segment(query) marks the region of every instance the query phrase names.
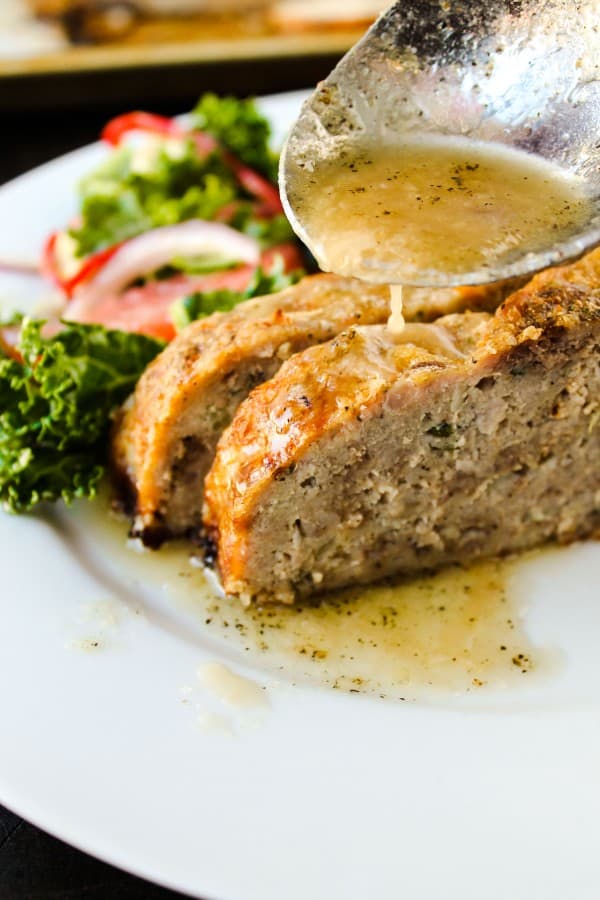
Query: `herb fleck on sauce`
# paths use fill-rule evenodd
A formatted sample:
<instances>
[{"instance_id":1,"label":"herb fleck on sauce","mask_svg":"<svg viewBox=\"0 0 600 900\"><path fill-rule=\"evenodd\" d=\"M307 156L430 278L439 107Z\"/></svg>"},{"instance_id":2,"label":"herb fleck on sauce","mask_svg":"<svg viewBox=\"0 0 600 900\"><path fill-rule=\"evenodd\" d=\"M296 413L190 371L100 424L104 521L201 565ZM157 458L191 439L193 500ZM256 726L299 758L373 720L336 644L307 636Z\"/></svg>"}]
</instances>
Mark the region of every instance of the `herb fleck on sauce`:
<instances>
[{"instance_id":1,"label":"herb fleck on sauce","mask_svg":"<svg viewBox=\"0 0 600 900\"><path fill-rule=\"evenodd\" d=\"M344 691L404 699L430 692L471 692L506 686L530 677L538 668L544 669L544 651L533 646L524 629L521 614L511 592L511 561L491 560L465 568L453 567L429 576L344 591L323 597L318 603L301 603L295 607L268 606L244 609L233 601L215 596L209 601L198 571L196 586L188 581L172 585L173 595L188 608L196 608L203 622L210 618L209 633L234 641L250 657L260 657L266 664L280 669L294 680L310 679Z\"/></svg>"},{"instance_id":2,"label":"herb fleck on sauce","mask_svg":"<svg viewBox=\"0 0 600 900\"><path fill-rule=\"evenodd\" d=\"M324 270L384 283L442 285L461 283L463 276L485 282L488 269L513 265L527 252L540 252L573 237L594 214L594 205L581 180L552 164L519 150L457 138L424 137L397 144L382 138L377 146L365 143L346 148L339 156L317 160L310 181L292 169L288 182L288 198L305 231L309 245Z\"/></svg>"},{"instance_id":3,"label":"herb fleck on sauce","mask_svg":"<svg viewBox=\"0 0 600 900\"><path fill-rule=\"evenodd\" d=\"M310 681L342 691L399 699L429 698L444 693L480 693L507 686L522 685L554 666L554 652L534 646L526 634L515 574L521 560L485 561L464 569L456 566L421 578L349 590L325 596L317 603L244 609L237 601L222 597L190 554L190 544L170 544L157 551L141 552L126 541L127 524L123 519L107 516L105 505L98 502L77 505L76 515L89 540L120 575L149 588L164 589L169 607L185 614L190 640L209 641L213 658L220 643L228 656L237 651L246 663L262 667L293 683Z\"/></svg>"}]
</instances>

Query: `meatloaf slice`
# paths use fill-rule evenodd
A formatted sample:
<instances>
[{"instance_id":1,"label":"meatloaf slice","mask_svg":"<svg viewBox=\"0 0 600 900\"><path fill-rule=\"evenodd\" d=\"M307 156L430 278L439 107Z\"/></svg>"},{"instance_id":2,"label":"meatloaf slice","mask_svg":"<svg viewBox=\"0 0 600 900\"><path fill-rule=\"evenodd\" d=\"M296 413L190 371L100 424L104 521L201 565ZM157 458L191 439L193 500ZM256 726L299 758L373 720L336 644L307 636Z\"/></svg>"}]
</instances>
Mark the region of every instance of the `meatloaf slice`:
<instances>
[{"instance_id":1,"label":"meatloaf slice","mask_svg":"<svg viewBox=\"0 0 600 900\"><path fill-rule=\"evenodd\" d=\"M271 377L289 355L317 343L328 340L353 324L384 322L389 314L389 289L335 276L318 274L280 293L247 301L226 313L218 313L190 325L164 350L143 375L116 424L112 445L112 460L120 481L132 499L135 512L133 532L154 545L168 536L194 532L201 524L204 477L212 462L217 441L239 405L253 387Z\"/></svg>"},{"instance_id":2,"label":"meatloaf slice","mask_svg":"<svg viewBox=\"0 0 600 900\"><path fill-rule=\"evenodd\" d=\"M296 598L397 573L414 573L444 565L531 547L553 539L567 541L592 534L600 524L600 250L575 265L543 273L508 298L494 315L478 313L445 316L432 325L410 326L408 336L413 343L395 342L384 326L354 327L330 342L293 356L270 381L257 388L241 406L219 444L215 460L206 482L206 524L215 539L224 590L248 603L253 600L293 602Z\"/></svg>"}]
</instances>

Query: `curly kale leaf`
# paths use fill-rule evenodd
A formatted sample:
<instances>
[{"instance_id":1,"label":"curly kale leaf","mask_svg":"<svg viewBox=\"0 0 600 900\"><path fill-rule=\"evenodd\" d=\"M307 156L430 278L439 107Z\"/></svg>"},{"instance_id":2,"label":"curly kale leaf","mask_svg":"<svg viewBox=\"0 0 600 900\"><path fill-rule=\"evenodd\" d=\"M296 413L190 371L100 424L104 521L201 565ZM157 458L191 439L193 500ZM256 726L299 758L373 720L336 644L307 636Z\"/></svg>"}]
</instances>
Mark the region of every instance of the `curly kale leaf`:
<instances>
[{"instance_id":1,"label":"curly kale leaf","mask_svg":"<svg viewBox=\"0 0 600 900\"><path fill-rule=\"evenodd\" d=\"M253 100L240 100L233 97L220 98L214 94L208 93L201 98L192 113L192 120L196 128L211 134L234 153L240 160L263 174L273 182L277 181L278 156L270 149L269 142L271 132L269 122L259 113Z\"/></svg>"},{"instance_id":2,"label":"curly kale leaf","mask_svg":"<svg viewBox=\"0 0 600 900\"><path fill-rule=\"evenodd\" d=\"M146 336L107 329L97 325L66 324L61 332L50 338L42 337L43 322L24 319L18 350L23 360L0 358L0 502L11 512L24 512L40 502L62 499L69 504L75 497L93 496L104 472L107 441L112 413L130 393L143 370L162 348L162 343Z\"/></svg>"}]
</instances>

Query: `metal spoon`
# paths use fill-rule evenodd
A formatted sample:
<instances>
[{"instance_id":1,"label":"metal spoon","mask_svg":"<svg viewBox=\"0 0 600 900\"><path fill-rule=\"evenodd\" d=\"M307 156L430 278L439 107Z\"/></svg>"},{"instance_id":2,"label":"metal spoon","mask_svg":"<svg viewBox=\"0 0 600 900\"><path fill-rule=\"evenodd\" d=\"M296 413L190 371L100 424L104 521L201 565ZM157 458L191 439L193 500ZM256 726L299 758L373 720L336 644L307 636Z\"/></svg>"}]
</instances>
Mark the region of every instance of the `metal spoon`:
<instances>
[{"instance_id":1,"label":"metal spoon","mask_svg":"<svg viewBox=\"0 0 600 900\"><path fill-rule=\"evenodd\" d=\"M314 253L315 245L294 203L316 161L339 157L341 150L372 134L461 136L527 151L585 179L593 199L593 212L578 232L562 242L533 252L524 245L517 261L489 266L481 278L462 276L461 283L492 281L522 275L578 256L600 242L600 0L401 0L384 13L306 102L284 148L280 168L280 185L285 209L296 232ZM388 265L389 282L401 282ZM321 247L320 263L328 269L326 254ZM416 277L411 284L432 284ZM460 283L450 277L446 284Z\"/></svg>"}]
</instances>

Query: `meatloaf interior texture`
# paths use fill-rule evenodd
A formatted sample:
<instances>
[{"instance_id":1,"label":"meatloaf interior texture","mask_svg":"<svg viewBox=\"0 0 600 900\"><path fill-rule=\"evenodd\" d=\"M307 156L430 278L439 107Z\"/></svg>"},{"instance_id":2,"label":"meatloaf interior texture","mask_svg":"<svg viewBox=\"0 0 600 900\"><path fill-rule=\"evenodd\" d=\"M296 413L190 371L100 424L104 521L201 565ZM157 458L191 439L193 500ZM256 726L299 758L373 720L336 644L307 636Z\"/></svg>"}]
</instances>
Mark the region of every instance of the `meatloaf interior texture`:
<instances>
[{"instance_id":1,"label":"meatloaf interior texture","mask_svg":"<svg viewBox=\"0 0 600 900\"><path fill-rule=\"evenodd\" d=\"M326 590L532 547L553 539L568 541L593 534L600 524L600 250L577 263L542 273L503 302L496 312L453 314L410 330L410 342L395 340L384 326L353 327L329 342L294 355L244 401L222 437L206 485L205 520L218 548L218 563L225 591L247 602L290 601Z\"/></svg>"},{"instance_id":2,"label":"meatloaf interior texture","mask_svg":"<svg viewBox=\"0 0 600 900\"><path fill-rule=\"evenodd\" d=\"M201 525L204 478L211 464L218 439L241 402L253 388L275 374L285 359L304 348L330 339L352 325L384 322L389 314L389 289L331 275L316 275L278 294L243 302L230 312L216 313L187 327L146 370L115 424L112 445L112 462L121 486L125 485L135 513L133 532L149 544L159 544L166 537L196 532Z\"/></svg>"}]
</instances>

